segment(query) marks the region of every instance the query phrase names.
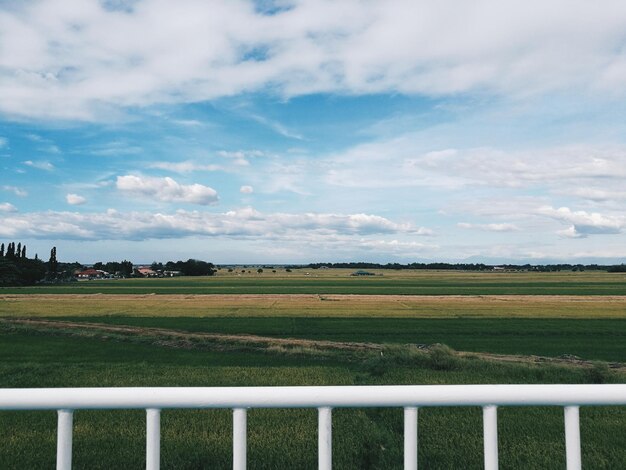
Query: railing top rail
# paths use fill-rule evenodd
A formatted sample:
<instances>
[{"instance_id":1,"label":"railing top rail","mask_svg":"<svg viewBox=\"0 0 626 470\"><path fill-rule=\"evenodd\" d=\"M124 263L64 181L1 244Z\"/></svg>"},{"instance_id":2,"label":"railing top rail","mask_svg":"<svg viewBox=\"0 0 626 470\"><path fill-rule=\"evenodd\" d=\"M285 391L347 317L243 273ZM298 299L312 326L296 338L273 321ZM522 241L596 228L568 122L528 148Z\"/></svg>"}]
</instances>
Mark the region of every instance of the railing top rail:
<instances>
[{"instance_id":1,"label":"railing top rail","mask_svg":"<svg viewBox=\"0 0 626 470\"><path fill-rule=\"evenodd\" d=\"M390 386L307 386L285 387L210 387L48 388L0 389L0 410L90 409L197 408L280 408L335 407L478 406L492 405L515 406L543 405L549 406L590 405L626 405L626 384L576 385L563 384L543 385L412 385Z\"/></svg>"}]
</instances>

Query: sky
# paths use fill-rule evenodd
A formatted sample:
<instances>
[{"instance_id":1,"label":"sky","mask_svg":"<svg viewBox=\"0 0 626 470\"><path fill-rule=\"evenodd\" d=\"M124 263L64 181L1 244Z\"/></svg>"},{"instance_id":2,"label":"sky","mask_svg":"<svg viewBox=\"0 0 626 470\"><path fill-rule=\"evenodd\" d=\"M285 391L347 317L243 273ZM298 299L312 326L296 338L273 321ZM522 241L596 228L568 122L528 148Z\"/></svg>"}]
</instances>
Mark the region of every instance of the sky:
<instances>
[{"instance_id":1,"label":"sky","mask_svg":"<svg viewBox=\"0 0 626 470\"><path fill-rule=\"evenodd\" d=\"M47 259L53 245L62 261L90 262L129 259L137 263L194 258L220 263L299 263L336 261L533 263L572 262L611 264L626 261L626 2L573 0L531 1L370 1L108 0L0 0L0 240L26 243L29 255Z\"/></svg>"}]
</instances>

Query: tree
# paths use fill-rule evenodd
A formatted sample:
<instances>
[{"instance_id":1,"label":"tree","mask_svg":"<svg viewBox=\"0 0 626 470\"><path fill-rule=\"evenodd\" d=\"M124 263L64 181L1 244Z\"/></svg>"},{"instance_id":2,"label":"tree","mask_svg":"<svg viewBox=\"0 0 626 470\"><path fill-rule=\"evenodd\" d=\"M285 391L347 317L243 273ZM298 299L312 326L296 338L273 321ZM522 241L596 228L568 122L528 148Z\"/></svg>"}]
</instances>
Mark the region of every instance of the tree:
<instances>
[{"instance_id":1,"label":"tree","mask_svg":"<svg viewBox=\"0 0 626 470\"><path fill-rule=\"evenodd\" d=\"M258 268L257 271L257 273L261 274L262 272L263 274L263 270L262 268Z\"/></svg>"},{"instance_id":2,"label":"tree","mask_svg":"<svg viewBox=\"0 0 626 470\"><path fill-rule=\"evenodd\" d=\"M151 269L154 271L162 271L164 270L164 266L163 263L154 261L151 265Z\"/></svg>"},{"instance_id":3,"label":"tree","mask_svg":"<svg viewBox=\"0 0 626 470\"><path fill-rule=\"evenodd\" d=\"M4 254L5 246L3 242L0 246L0 258L3 258L4 256Z\"/></svg>"},{"instance_id":4,"label":"tree","mask_svg":"<svg viewBox=\"0 0 626 470\"><path fill-rule=\"evenodd\" d=\"M21 258L26 259L26 245L23 245L22 248L21 254Z\"/></svg>"},{"instance_id":5,"label":"tree","mask_svg":"<svg viewBox=\"0 0 626 470\"><path fill-rule=\"evenodd\" d=\"M50 258L48 264L48 268L50 273L56 274L58 270L58 262L56 257L56 253L57 253L56 247L53 247L51 251Z\"/></svg>"},{"instance_id":6,"label":"tree","mask_svg":"<svg viewBox=\"0 0 626 470\"><path fill-rule=\"evenodd\" d=\"M120 272L126 277L130 277L133 271L133 263L129 261L125 260L120 263L121 267Z\"/></svg>"},{"instance_id":7,"label":"tree","mask_svg":"<svg viewBox=\"0 0 626 470\"><path fill-rule=\"evenodd\" d=\"M22 257L21 256L21 253L22 249L21 242L18 242L17 248L15 253L15 257L18 258Z\"/></svg>"}]
</instances>

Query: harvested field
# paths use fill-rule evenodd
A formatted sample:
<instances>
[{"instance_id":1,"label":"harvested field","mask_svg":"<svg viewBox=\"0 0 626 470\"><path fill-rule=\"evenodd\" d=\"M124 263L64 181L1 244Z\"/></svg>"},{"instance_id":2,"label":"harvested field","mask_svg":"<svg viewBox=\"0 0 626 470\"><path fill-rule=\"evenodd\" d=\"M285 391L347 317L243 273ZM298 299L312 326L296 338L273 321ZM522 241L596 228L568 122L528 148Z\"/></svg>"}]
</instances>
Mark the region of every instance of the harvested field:
<instances>
[{"instance_id":1,"label":"harvested field","mask_svg":"<svg viewBox=\"0 0 626 470\"><path fill-rule=\"evenodd\" d=\"M439 318L453 317L516 318L626 318L626 296L557 296L535 295L423 296L395 295L320 295L304 294L170 295L90 294L0 294L0 316L11 317L105 316L196 317L354 317Z\"/></svg>"},{"instance_id":2,"label":"harvested field","mask_svg":"<svg viewBox=\"0 0 626 470\"><path fill-rule=\"evenodd\" d=\"M308 294L319 295L342 294L415 295L551 295L593 296L626 295L626 276L622 273L609 273L600 271L539 273L535 272L513 272L417 271L373 270L374 276L351 276L351 270L333 269L305 271L301 270L258 273L249 269L245 274L220 271L217 275L208 277L146 278L111 280L98 280L24 287L12 287L0 288L0 294L154 294L158 295L177 294Z\"/></svg>"}]
</instances>

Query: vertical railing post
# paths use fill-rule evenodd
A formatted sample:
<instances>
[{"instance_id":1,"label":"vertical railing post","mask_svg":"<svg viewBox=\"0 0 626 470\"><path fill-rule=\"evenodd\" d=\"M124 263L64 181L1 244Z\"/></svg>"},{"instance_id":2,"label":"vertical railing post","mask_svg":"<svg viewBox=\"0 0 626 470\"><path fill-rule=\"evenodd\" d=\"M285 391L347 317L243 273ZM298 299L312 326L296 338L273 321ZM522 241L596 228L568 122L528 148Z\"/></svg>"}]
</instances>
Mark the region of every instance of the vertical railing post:
<instances>
[{"instance_id":1,"label":"vertical railing post","mask_svg":"<svg viewBox=\"0 0 626 470\"><path fill-rule=\"evenodd\" d=\"M564 406L565 429L566 451L566 456L567 470L581 470L582 466L581 457L580 427L579 422L579 406Z\"/></svg>"},{"instance_id":2,"label":"vertical railing post","mask_svg":"<svg viewBox=\"0 0 626 470\"><path fill-rule=\"evenodd\" d=\"M498 470L498 441L497 418L497 406L493 405L488 405L483 407L483 422L484 444L484 466L485 470Z\"/></svg>"},{"instance_id":3,"label":"vertical railing post","mask_svg":"<svg viewBox=\"0 0 626 470\"><path fill-rule=\"evenodd\" d=\"M318 466L319 470L332 470L332 408L328 407L320 407L318 410Z\"/></svg>"},{"instance_id":4,"label":"vertical railing post","mask_svg":"<svg viewBox=\"0 0 626 470\"><path fill-rule=\"evenodd\" d=\"M418 411L417 407L404 407L404 470L417 470L418 466Z\"/></svg>"},{"instance_id":5,"label":"vertical railing post","mask_svg":"<svg viewBox=\"0 0 626 470\"><path fill-rule=\"evenodd\" d=\"M247 439L247 410L244 408L235 408L233 411L233 470L246 470Z\"/></svg>"},{"instance_id":6,"label":"vertical railing post","mask_svg":"<svg viewBox=\"0 0 626 470\"><path fill-rule=\"evenodd\" d=\"M57 431L57 445L56 468L58 470L71 470L72 464L72 446L73 410L62 409L57 411L58 416Z\"/></svg>"},{"instance_id":7,"label":"vertical railing post","mask_svg":"<svg viewBox=\"0 0 626 470\"><path fill-rule=\"evenodd\" d=\"M160 466L160 409L150 408L146 410L146 470L159 470Z\"/></svg>"}]
</instances>

